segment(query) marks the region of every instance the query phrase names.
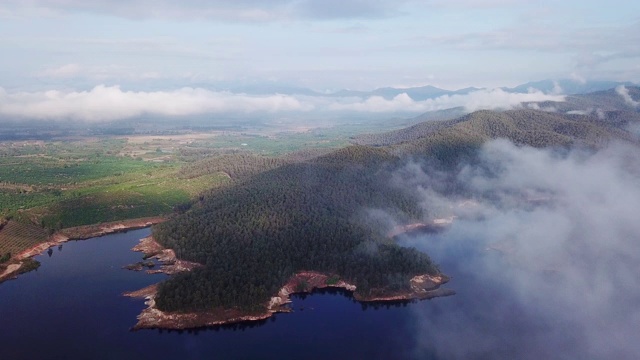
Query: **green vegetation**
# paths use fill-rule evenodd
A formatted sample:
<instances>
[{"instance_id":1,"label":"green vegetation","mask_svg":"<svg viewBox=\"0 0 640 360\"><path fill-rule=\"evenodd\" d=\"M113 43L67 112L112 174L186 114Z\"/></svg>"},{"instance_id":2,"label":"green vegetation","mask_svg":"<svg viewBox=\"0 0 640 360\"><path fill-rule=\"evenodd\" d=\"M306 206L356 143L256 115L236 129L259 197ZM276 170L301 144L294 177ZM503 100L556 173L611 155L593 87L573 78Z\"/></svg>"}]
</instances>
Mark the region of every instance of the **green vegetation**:
<instances>
[{"instance_id":1,"label":"green vegetation","mask_svg":"<svg viewBox=\"0 0 640 360\"><path fill-rule=\"evenodd\" d=\"M630 121L637 119L637 114L626 108L620 111L608 109L604 120L595 116L567 115L532 110L480 111L452 120L422 123L408 128L375 135L354 136L352 141L362 144L341 148L350 136L368 127L360 125L293 133L270 130L262 133L221 131L203 134L177 133L124 138L102 137L68 142L21 141L0 143L0 220L0 259L45 241L48 235L61 228L164 214L176 214L168 222L153 227L154 236L162 245L174 249L180 258L204 264L192 272L179 274L162 283L156 300L159 309L171 311L193 311L217 308L238 308L246 310L263 310L266 303L290 277L300 270L313 270L332 275L326 281L330 285L342 280L356 284L359 296L371 297L407 290L410 278L419 274L436 274L440 271L428 256L413 249L400 247L387 237L388 229L372 220L366 211L380 208L402 223L415 222L430 216L414 197L393 185L390 179L410 159L424 160L446 170L474 160L479 148L489 139L506 138L517 144L539 147L601 146L613 139L636 141L623 127ZM37 264L29 263L24 269L35 268ZM449 192L458 191L453 184Z\"/></svg>"},{"instance_id":2,"label":"green vegetation","mask_svg":"<svg viewBox=\"0 0 640 360\"><path fill-rule=\"evenodd\" d=\"M304 149L334 149L348 145L348 137L351 132L345 132L345 127L341 125L340 130L334 128L318 129L296 132L285 131L281 132L258 132L224 133L212 139L196 140L177 150L181 160L192 162L211 155L230 154L241 154L260 155L272 157L280 157Z\"/></svg>"},{"instance_id":3,"label":"green vegetation","mask_svg":"<svg viewBox=\"0 0 640 360\"><path fill-rule=\"evenodd\" d=\"M175 250L180 258L205 264L204 268L180 275L161 285L157 305L164 310L199 310L214 307L240 307L253 310L260 308L296 271L308 269L337 274L355 283L360 294L367 296L381 289L402 289L407 287L409 278L422 273L436 274L439 270L424 253L395 246L379 227L375 226L359 213L365 207L389 208L400 214L421 215L418 206L404 193L387 185L388 174L384 169L387 163L395 158L382 149L363 147L350 147L307 162L286 165L257 175L234 186L208 194L195 208L171 221L154 227L154 236L162 244Z\"/></svg>"},{"instance_id":4,"label":"green vegetation","mask_svg":"<svg viewBox=\"0 0 640 360\"><path fill-rule=\"evenodd\" d=\"M282 158L269 157L251 154L229 154L207 158L184 166L180 173L180 177L187 179L196 178L203 175L221 173L232 179L238 179L252 176L261 172L281 166L289 162Z\"/></svg>"},{"instance_id":5,"label":"green vegetation","mask_svg":"<svg viewBox=\"0 0 640 360\"><path fill-rule=\"evenodd\" d=\"M326 285L335 285L340 281L340 277L336 275L332 275L326 279Z\"/></svg>"},{"instance_id":6,"label":"green vegetation","mask_svg":"<svg viewBox=\"0 0 640 360\"><path fill-rule=\"evenodd\" d=\"M57 141L27 140L0 142L0 255L8 253L16 254L46 240L49 234L64 228L113 221L170 214L188 209L191 202L203 192L222 187L265 170L313 156L316 152L345 140L329 140L323 135L304 133L252 135L229 132L196 134L184 132L166 135L146 135L123 137L79 137L74 140ZM301 150L309 144L314 148L280 158L250 153L246 146L240 144L253 139L253 149L262 153L281 153L291 150ZM292 142L284 141L291 136Z\"/></svg>"},{"instance_id":7,"label":"green vegetation","mask_svg":"<svg viewBox=\"0 0 640 360\"><path fill-rule=\"evenodd\" d=\"M22 261L22 265L18 271L18 273L26 273L31 271L36 270L40 267L41 263L37 261L30 258L27 258Z\"/></svg>"},{"instance_id":8,"label":"green vegetation","mask_svg":"<svg viewBox=\"0 0 640 360\"><path fill-rule=\"evenodd\" d=\"M152 261L141 261L134 264L130 264L123 267L129 270L139 271L145 268L151 269L151 268L155 267L155 263Z\"/></svg>"},{"instance_id":9,"label":"green vegetation","mask_svg":"<svg viewBox=\"0 0 640 360\"><path fill-rule=\"evenodd\" d=\"M228 183L228 179L221 174L214 174L191 179L180 179L178 175L179 168L175 166L166 166L156 165L155 171L149 172L123 175L117 178L109 178L87 184L82 188L71 192L68 196L59 198L57 202L47 206L33 208L27 211L33 221L49 229L56 229L96 223L152 216L171 213L176 207L189 202L198 194L208 189Z\"/></svg>"},{"instance_id":10,"label":"green vegetation","mask_svg":"<svg viewBox=\"0 0 640 360\"><path fill-rule=\"evenodd\" d=\"M630 139L629 134L621 130L610 127L606 122L586 116L570 116L531 110L513 110L504 112L484 111L478 111L460 118L446 121L421 123L405 129L379 134L362 135L353 138L355 142L368 145L381 146L404 144L397 146L401 151L411 153L425 151L429 153L440 148L453 151L460 145L467 144L462 147L480 144L489 139L502 137L510 139L517 144L539 147L556 146L568 146L579 143L589 146L596 146L601 145L603 140L614 138Z\"/></svg>"},{"instance_id":11,"label":"green vegetation","mask_svg":"<svg viewBox=\"0 0 640 360\"><path fill-rule=\"evenodd\" d=\"M26 219L20 219L18 220L9 220L6 224L0 231L0 254L5 254L10 253L16 255L23 251L40 243L46 241L48 236L44 229L31 223Z\"/></svg>"},{"instance_id":12,"label":"green vegetation","mask_svg":"<svg viewBox=\"0 0 640 360\"><path fill-rule=\"evenodd\" d=\"M452 126L460 122L464 121L464 117L460 117L452 120L434 121L422 122L409 127L393 131L383 133L363 134L352 137L352 141L356 144L362 145L379 146L387 146L415 140L425 137L438 131Z\"/></svg>"},{"instance_id":13,"label":"green vegetation","mask_svg":"<svg viewBox=\"0 0 640 360\"><path fill-rule=\"evenodd\" d=\"M447 121L436 126L426 125L421 137L389 147L350 146L310 160L287 164L247 177L231 186L207 194L187 212L153 228L154 237L163 245L174 249L179 257L206 265L190 273L181 274L161 284L156 303L161 310L184 311L237 307L248 310L261 310L270 297L297 271L314 270L338 276L356 285L358 294L364 297L408 289L410 277L420 274L436 274L438 269L427 256L413 249L399 247L386 237L386 230L362 214L367 209L383 209L402 222L418 221L426 216L413 198L393 186L389 180L392 173L404 164L407 157L423 159L440 165L445 169L473 159L484 142L496 138L507 138L518 144L539 147L566 147L578 144L590 147L600 146L611 139L632 141L630 134L590 118L579 118L531 110L519 110L503 112L479 111L454 121ZM261 167L254 160L242 159L247 163ZM391 132L386 136L395 137L399 132ZM399 139L390 139L387 143L394 143Z\"/></svg>"}]
</instances>

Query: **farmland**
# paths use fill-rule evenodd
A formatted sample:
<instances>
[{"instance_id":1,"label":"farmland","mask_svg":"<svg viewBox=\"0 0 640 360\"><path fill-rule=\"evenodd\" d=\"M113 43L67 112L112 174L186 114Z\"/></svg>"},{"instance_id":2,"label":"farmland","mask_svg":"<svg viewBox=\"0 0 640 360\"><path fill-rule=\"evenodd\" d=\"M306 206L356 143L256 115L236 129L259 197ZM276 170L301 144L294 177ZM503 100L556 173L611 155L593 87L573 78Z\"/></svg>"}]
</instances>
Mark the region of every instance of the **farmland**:
<instances>
[{"instance_id":1,"label":"farmland","mask_svg":"<svg viewBox=\"0 0 640 360\"><path fill-rule=\"evenodd\" d=\"M241 132L225 131L194 132L183 131L172 134L91 136L38 140L0 141L0 258L8 253L15 254L46 240L48 236L61 229L84 225L169 214L179 209L188 207L191 200L207 190L226 186L233 181L225 171L206 172L186 178L181 175L183 168L201 160L229 154L251 154L257 156L277 156L303 149L317 149L338 147L346 144L347 139L303 129L299 131L280 132L250 131Z\"/></svg>"},{"instance_id":2,"label":"farmland","mask_svg":"<svg viewBox=\"0 0 640 360\"><path fill-rule=\"evenodd\" d=\"M25 249L33 246L47 239L47 234L42 228L32 224L12 220L5 221L0 231L0 257L10 254L15 255Z\"/></svg>"}]
</instances>

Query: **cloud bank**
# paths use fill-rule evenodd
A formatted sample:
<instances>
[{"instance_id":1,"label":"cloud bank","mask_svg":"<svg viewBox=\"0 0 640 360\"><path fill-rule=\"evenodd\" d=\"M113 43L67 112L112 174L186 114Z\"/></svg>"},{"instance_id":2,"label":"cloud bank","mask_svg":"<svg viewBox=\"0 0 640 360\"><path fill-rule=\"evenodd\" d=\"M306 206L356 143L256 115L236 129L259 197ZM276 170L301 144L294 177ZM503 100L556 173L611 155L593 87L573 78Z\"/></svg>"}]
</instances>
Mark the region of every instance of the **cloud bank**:
<instances>
[{"instance_id":1,"label":"cloud bank","mask_svg":"<svg viewBox=\"0 0 640 360\"><path fill-rule=\"evenodd\" d=\"M303 96L274 94L261 96L215 91L199 88L183 88L171 91L126 91L117 86L99 85L88 91L62 90L54 90L35 92L8 92L0 88L0 116L16 118L51 120L113 121L134 118L145 115L171 117L226 113L239 114L324 111L334 112L409 113L418 113L462 106L471 111L482 109L508 109L520 107L523 102L564 101L564 96L545 94L537 91L528 93L509 93L500 89L476 91L465 95L446 95L423 101L416 101L403 93L390 100L375 96L368 98L341 98L318 96ZM75 71L73 67L58 69L64 74Z\"/></svg>"},{"instance_id":2,"label":"cloud bank","mask_svg":"<svg viewBox=\"0 0 640 360\"><path fill-rule=\"evenodd\" d=\"M434 176L434 169L412 166L402 174L406 188L421 199L427 208L445 209L459 216L449 230L439 235L406 239L404 243L424 249L453 279L450 285L458 291L457 296L416 308L416 358L508 358L531 359L543 358L636 359L640 357L640 343L636 342L637 326L640 321L640 224L636 219L640 209L640 152L638 148L617 144L596 153L581 151L563 153L516 146L506 141L499 140L488 143L483 149L478 163L465 167L453 175L463 189L458 196L443 193L442 176ZM462 199L472 198L471 206L460 206Z\"/></svg>"},{"instance_id":3,"label":"cloud bank","mask_svg":"<svg viewBox=\"0 0 640 360\"><path fill-rule=\"evenodd\" d=\"M127 119L145 115L168 116L188 116L212 113L223 113L232 112L241 113L295 111L310 111L313 107L309 104L304 104L292 97L283 95L253 96L223 92L215 92L199 88L184 88L172 91L142 92L124 91L117 86L106 86L100 85L88 91L56 91L8 93L0 88L0 115L11 117L63 120L67 119L89 121L107 121Z\"/></svg>"},{"instance_id":4,"label":"cloud bank","mask_svg":"<svg viewBox=\"0 0 640 360\"><path fill-rule=\"evenodd\" d=\"M329 107L333 110L343 110L377 112L409 111L418 112L423 112L441 110L457 107L463 107L469 112L484 109L511 109L520 107L525 102L542 102L546 101L557 102L565 101L565 95L545 94L543 92L535 90L528 93L513 93L507 92L501 89L493 89L491 90L479 90L463 95L444 95L433 99L429 99L422 101L415 101L406 94L401 94L388 101L380 96L374 96L364 100L342 104L334 104Z\"/></svg>"}]
</instances>

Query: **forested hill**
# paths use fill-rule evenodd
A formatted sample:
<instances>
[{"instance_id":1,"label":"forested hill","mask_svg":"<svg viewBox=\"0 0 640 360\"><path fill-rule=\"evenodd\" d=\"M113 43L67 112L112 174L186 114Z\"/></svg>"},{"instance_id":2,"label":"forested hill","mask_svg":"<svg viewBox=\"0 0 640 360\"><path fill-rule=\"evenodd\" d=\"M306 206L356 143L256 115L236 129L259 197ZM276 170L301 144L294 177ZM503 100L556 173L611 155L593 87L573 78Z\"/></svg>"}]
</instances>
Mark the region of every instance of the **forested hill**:
<instances>
[{"instance_id":1,"label":"forested hill","mask_svg":"<svg viewBox=\"0 0 640 360\"><path fill-rule=\"evenodd\" d=\"M612 89L583 94L571 95L567 96L564 102L550 103L540 103L540 107L551 105L560 113L571 111L584 111L601 109L604 113L621 111L630 112L637 112L637 107L630 103L620 94L621 88L614 88ZM640 87L636 86L628 86L624 88L632 99L636 99L636 102L640 97Z\"/></svg>"},{"instance_id":2,"label":"forested hill","mask_svg":"<svg viewBox=\"0 0 640 360\"><path fill-rule=\"evenodd\" d=\"M574 121L585 122L593 122L600 126L604 124L614 127L623 128L630 122L640 122L640 114L637 107L625 100L616 89L585 94L567 96L564 102L546 102L526 104L525 109L542 109L546 112L519 110L507 111L503 113L503 122L510 122L505 118L510 117L516 122L532 121L528 124L520 124L528 127L522 131L528 131L535 126L558 126L555 122L565 123ZM442 129L451 127L456 124L481 117L485 114L492 117L495 112L479 111L462 117L463 108L454 108L452 109L426 113L414 119L420 122L410 127L383 133L365 134L354 136L351 142L361 145L384 146L408 142L425 137ZM626 87L632 99L640 99L640 87ZM445 121L426 121L428 120L447 120Z\"/></svg>"},{"instance_id":3,"label":"forested hill","mask_svg":"<svg viewBox=\"0 0 640 360\"><path fill-rule=\"evenodd\" d=\"M519 145L527 145L535 147L567 147L575 145L590 147L599 147L614 139L626 141L636 141L631 133L623 129L611 126L606 123L585 115L564 115L536 110L513 110L501 112L483 110L472 113L456 120L450 121L451 125L444 128L411 141L401 143L391 147L397 155L407 154L417 156L432 156L446 162L455 161L462 154L468 154L478 148L481 144L490 139L503 138L508 139Z\"/></svg>"},{"instance_id":4,"label":"forested hill","mask_svg":"<svg viewBox=\"0 0 640 360\"><path fill-rule=\"evenodd\" d=\"M286 164L242 179L233 185L206 195L188 211L163 224L154 227L153 234L160 243L176 250L178 257L206 264L203 268L171 278L160 286L157 301L159 309L172 311L238 307L245 309L259 310L296 271L315 270L328 273L356 284L358 293L364 296L400 291L407 288L411 277L423 273L436 274L439 270L428 256L413 249L399 247L386 237L387 228L372 219L370 210L383 209L401 222L410 222L430 217L411 195L392 185L390 178L393 171L405 163L405 158L430 158L435 162L454 164L463 157L469 160L484 141L498 137L533 146L567 146L578 143L596 147L611 139L633 140L629 133L585 117L562 115L532 110L518 110L505 112L480 111L450 122L413 140L389 147L352 146L310 160Z\"/></svg>"},{"instance_id":5,"label":"forested hill","mask_svg":"<svg viewBox=\"0 0 640 360\"><path fill-rule=\"evenodd\" d=\"M354 144L376 146L387 146L404 142L412 141L432 134L440 130L448 128L460 122L465 121L465 116L459 118L437 121L424 121L410 127L383 133L373 134L364 134L356 136L351 139Z\"/></svg>"}]
</instances>

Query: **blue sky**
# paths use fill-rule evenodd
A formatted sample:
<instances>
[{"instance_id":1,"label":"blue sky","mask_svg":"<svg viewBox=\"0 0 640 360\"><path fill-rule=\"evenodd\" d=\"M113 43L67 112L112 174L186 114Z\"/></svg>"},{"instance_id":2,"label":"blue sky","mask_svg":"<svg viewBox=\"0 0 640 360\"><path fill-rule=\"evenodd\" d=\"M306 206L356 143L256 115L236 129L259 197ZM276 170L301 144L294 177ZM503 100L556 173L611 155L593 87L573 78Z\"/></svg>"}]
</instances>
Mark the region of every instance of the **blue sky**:
<instances>
[{"instance_id":1,"label":"blue sky","mask_svg":"<svg viewBox=\"0 0 640 360\"><path fill-rule=\"evenodd\" d=\"M640 2L624 0L595 1L453 0L275 0L271 1L249 0L1 0L0 13L0 115L38 117L59 112L59 117L94 118L94 112L116 107L132 111L106 114L108 119L128 118L151 112L159 106L155 101L182 98L181 106L165 105L164 115L189 113L195 103L205 112L226 111L310 111L320 109L394 111L399 109L434 110L465 103L463 99L450 97L419 104L403 96L391 102L373 98L349 102L329 103L324 100L276 96L265 99L231 97L220 90L241 86L275 84L310 88L320 92L348 89L368 90L385 86L406 87L432 85L446 89L509 86L542 79L607 80L640 82ZM486 102L498 101L511 107L520 100L499 92L474 95Z\"/></svg>"}]
</instances>

